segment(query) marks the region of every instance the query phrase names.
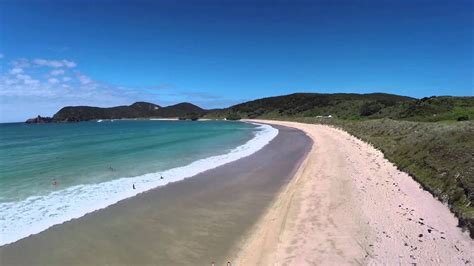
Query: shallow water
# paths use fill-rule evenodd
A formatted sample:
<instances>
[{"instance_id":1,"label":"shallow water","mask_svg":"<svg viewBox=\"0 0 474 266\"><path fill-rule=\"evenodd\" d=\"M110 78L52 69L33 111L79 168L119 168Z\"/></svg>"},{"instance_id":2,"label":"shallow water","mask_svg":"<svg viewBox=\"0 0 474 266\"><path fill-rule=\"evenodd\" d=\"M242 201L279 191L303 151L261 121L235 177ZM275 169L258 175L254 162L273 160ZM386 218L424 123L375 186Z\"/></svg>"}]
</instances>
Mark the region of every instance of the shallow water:
<instances>
[{"instance_id":1,"label":"shallow water","mask_svg":"<svg viewBox=\"0 0 474 266\"><path fill-rule=\"evenodd\" d=\"M0 202L10 202L24 199L30 196L38 196L76 185L99 183L125 177L131 177L164 170L188 164L196 160L225 152L242 144L252 138L256 129L255 125L245 123L154 121L105 121L101 123L92 122L57 124L29 125L21 123L11 124L0 124ZM60 186L50 185L55 178Z\"/></svg>"},{"instance_id":2,"label":"shallow water","mask_svg":"<svg viewBox=\"0 0 474 266\"><path fill-rule=\"evenodd\" d=\"M41 233L4 246L0 248L0 264L39 265L203 265L210 265L213 260L218 265L224 265L237 250L238 244L245 236L278 192L289 180L299 164L311 147L311 140L301 131L277 126L279 133L267 146L249 156L211 170L203 172L194 177L146 192L75 220L54 227Z\"/></svg>"},{"instance_id":3,"label":"shallow water","mask_svg":"<svg viewBox=\"0 0 474 266\"><path fill-rule=\"evenodd\" d=\"M250 154L261 148L278 133L270 127L234 122L135 121L106 121L69 124L53 124L39 125L9 124L1 126L0 151L1 168L0 173L0 234L0 244L5 244L42 231L53 225L79 217L150 189L183 179ZM51 184L53 179L58 184Z\"/></svg>"}]
</instances>

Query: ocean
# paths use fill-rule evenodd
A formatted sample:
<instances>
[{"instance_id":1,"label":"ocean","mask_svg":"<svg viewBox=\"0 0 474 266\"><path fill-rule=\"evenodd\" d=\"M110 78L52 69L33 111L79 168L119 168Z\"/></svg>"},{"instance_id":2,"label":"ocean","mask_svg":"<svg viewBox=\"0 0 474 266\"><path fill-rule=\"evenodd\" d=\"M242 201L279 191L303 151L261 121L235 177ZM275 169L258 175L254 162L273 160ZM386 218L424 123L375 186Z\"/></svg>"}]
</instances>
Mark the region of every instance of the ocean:
<instances>
[{"instance_id":1,"label":"ocean","mask_svg":"<svg viewBox=\"0 0 474 266\"><path fill-rule=\"evenodd\" d=\"M278 134L278 130L269 126L238 122L214 121L171 121L125 120L105 121L99 122L95 121L76 123L27 125L22 123L0 124L0 245L11 243L30 235L38 233L52 226L84 215L145 191L193 176L197 174L249 155L259 150L268 143Z\"/></svg>"}]
</instances>

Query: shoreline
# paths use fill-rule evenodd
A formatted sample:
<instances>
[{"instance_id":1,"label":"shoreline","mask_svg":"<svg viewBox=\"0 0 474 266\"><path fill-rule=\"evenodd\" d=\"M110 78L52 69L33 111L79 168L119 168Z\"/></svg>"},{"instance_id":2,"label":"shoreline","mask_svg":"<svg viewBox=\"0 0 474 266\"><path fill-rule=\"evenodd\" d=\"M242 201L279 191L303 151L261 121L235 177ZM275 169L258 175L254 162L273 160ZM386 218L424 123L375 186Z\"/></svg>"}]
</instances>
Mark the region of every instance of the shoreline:
<instances>
[{"instance_id":1,"label":"shoreline","mask_svg":"<svg viewBox=\"0 0 474 266\"><path fill-rule=\"evenodd\" d=\"M304 131L315 143L291 181L280 193L255 226L234 257L238 265L270 265L349 264L408 264L412 263L433 264L468 264L474 262L474 241L457 226L458 221L445 205L434 198L406 173L400 171L383 157L382 153L366 143L341 130L329 126L291 122L259 120L248 120L256 122L291 127Z\"/></svg>"},{"instance_id":2,"label":"shoreline","mask_svg":"<svg viewBox=\"0 0 474 266\"><path fill-rule=\"evenodd\" d=\"M280 132L269 144L251 155L207 171L190 178L145 192L79 218L52 227L47 230L7 245L0 247L0 264L47 265L70 264L90 264L94 265L113 264L147 264L159 262L163 264L209 264L214 261L223 265L230 258L228 254L242 238L270 203L280 189L288 182L311 145L311 141L302 131L277 126Z\"/></svg>"},{"instance_id":3,"label":"shoreline","mask_svg":"<svg viewBox=\"0 0 474 266\"><path fill-rule=\"evenodd\" d=\"M270 126L253 123L259 129L251 139L226 153L197 160L189 164L157 172L131 177L124 177L101 183L73 186L42 196L31 196L24 200L16 202L0 203L0 207L7 209L3 215L3 219L12 221L0 228L1 235L0 246L13 243L24 238L41 232L57 224L80 218L89 213L106 208L125 199L133 197L139 194L168 184L186 179L211 169L248 156L260 150L278 135L278 130ZM26 209L37 215L33 216L25 215ZM78 198L71 198L71 194L75 194ZM19 214L16 210L20 209L24 211ZM39 210L43 210L40 216ZM14 210L9 213L9 209ZM167 178L159 178L163 176ZM129 189L133 186L133 190Z\"/></svg>"}]
</instances>

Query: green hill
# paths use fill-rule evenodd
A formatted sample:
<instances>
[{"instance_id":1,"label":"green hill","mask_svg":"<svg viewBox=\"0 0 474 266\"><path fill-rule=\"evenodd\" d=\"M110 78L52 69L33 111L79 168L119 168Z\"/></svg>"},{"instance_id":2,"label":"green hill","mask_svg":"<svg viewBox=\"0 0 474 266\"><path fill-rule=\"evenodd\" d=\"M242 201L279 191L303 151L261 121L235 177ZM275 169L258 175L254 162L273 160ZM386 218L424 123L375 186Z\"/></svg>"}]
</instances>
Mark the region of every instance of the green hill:
<instances>
[{"instance_id":1,"label":"green hill","mask_svg":"<svg viewBox=\"0 0 474 266\"><path fill-rule=\"evenodd\" d=\"M459 219L461 226L470 230L471 237L474 237L474 121L468 121L474 119L474 97L459 97L443 96L418 99L390 94L330 94L299 93L282 96L265 98L236 105L223 109L211 111L205 116L219 118L236 116L246 118L257 118L298 121L308 123L328 124L339 127L372 144L383 152L387 158L402 170L409 173L427 190L441 201L445 202Z\"/></svg>"},{"instance_id":2,"label":"green hill","mask_svg":"<svg viewBox=\"0 0 474 266\"><path fill-rule=\"evenodd\" d=\"M448 96L438 97L432 97L420 99L396 95L379 93L367 94L328 94L306 93L298 93L289 95L265 98L238 104L225 109L211 110L206 116L212 118L223 118L233 113L237 114L245 118L267 118L290 117L308 117L329 116L340 119L347 120L375 119L380 118L388 118L400 120L421 121L462 120L468 120L474 118L474 97L452 97Z\"/></svg>"},{"instance_id":3,"label":"green hill","mask_svg":"<svg viewBox=\"0 0 474 266\"><path fill-rule=\"evenodd\" d=\"M150 103L144 102L137 102L129 106L121 106L106 108L83 106L79 106L65 107L58 111L53 117L53 122L73 122L94 120L101 119L111 119L134 118L159 118L182 117L191 114L197 114L199 117L205 114L206 110L190 103L182 103L165 107Z\"/></svg>"}]
</instances>

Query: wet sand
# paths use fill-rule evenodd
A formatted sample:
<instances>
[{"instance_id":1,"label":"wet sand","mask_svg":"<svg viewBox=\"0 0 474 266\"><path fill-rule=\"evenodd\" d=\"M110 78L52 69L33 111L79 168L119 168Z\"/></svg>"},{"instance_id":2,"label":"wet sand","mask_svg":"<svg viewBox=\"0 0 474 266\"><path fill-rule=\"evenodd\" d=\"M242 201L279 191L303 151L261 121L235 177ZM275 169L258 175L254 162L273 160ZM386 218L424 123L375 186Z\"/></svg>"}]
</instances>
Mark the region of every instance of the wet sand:
<instances>
[{"instance_id":1,"label":"wet sand","mask_svg":"<svg viewBox=\"0 0 474 266\"><path fill-rule=\"evenodd\" d=\"M280 190L288 183L311 148L313 142L301 131L285 127L278 126L279 134L274 140L257 153L237 161L205 172L191 178L150 191L74 220L53 227L45 231L0 248L0 265L135 265L142 264L165 265L209 265L213 261L222 266L231 257L235 255L236 248L246 237L250 229L268 207Z\"/></svg>"},{"instance_id":2,"label":"wet sand","mask_svg":"<svg viewBox=\"0 0 474 266\"><path fill-rule=\"evenodd\" d=\"M448 208L426 191L406 173L400 171L384 157L382 153L370 145L341 130L329 126L278 121L259 121L292 127L305 131L314 140L314 145L289 184L282 191L242 245L241 250L234 261L241 265L415 265L474 265L474 242L467 233L457 227L458 221Z\"/></svg>"}]
</instances>

